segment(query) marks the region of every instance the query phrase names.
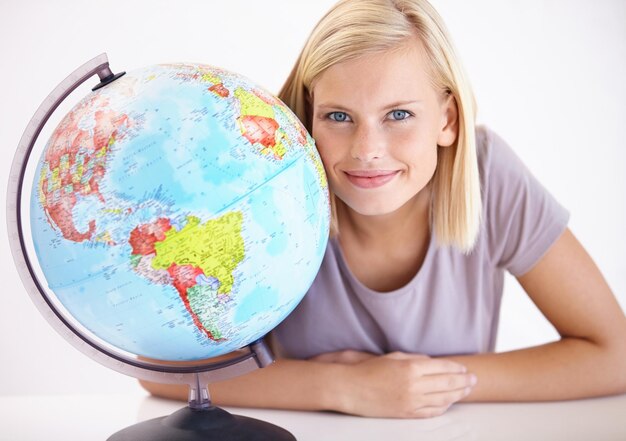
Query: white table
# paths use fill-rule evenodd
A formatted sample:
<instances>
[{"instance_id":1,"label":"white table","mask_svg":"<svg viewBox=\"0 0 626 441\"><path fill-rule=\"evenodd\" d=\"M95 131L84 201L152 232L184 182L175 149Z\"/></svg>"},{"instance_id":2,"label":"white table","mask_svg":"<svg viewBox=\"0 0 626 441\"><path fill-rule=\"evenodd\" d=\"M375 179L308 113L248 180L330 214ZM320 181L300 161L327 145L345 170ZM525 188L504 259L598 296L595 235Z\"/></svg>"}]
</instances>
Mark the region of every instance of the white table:
<instances>
[{"instance_id":1,"label":"white table","mask_svg":"<svg viewBox=\"0 0 626 441\"><path fill-rule=\"evenodd\" d=\"M559 441L622 441L626 440L626 395L614 397L552 403L457 404L441 417L419 420L409 420L362 418L327 412L303 412L251 409L227 408L230 412L264 420L278 425L292 432L299 441L369 440L416 441L444 440L509 441ZM171 413L183 407L183 403L134 394L124 395L0 396L0 441L91 441L104 440L113 433L131 424Z\"/></svg>"}]
</instances>

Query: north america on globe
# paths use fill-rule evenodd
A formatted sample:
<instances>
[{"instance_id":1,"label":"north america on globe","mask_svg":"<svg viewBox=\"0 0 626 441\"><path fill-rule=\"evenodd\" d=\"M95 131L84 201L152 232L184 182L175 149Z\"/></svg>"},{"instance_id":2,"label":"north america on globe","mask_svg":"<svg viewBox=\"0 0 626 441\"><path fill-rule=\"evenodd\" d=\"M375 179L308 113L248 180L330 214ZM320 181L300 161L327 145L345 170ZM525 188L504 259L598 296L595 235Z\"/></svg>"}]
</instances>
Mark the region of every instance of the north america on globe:
<instances>
[{"instance_id":1,"label":"north america on globe","mask_svg":"<svg viewBox=\"0 0 626 441\"><path fill-rule=\"evenodd\" d=\"M328 236L329 206L324 170L312 140L294 114L278 99L241 76L219 68L194 64L163 64L137 70L88 95L64 117L49 139L38 165L31 201L31 227L35 249L49 288L66 310L94 335L113 347L136 355L164 360L195 360L227 353L263 336L293 310L312 281L320 265Z\"/></svg>"}]
</instances>

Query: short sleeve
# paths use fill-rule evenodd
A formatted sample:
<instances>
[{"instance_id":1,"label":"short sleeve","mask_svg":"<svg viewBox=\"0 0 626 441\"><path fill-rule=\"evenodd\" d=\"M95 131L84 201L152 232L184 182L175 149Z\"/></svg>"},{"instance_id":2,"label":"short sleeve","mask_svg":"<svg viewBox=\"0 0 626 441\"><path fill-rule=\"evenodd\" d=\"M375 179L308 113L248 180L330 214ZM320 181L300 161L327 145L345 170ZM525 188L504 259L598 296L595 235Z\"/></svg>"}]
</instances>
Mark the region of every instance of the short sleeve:
<instances>
[{"instance_id":1,"label":"short sleeve","mask_svg":"<svg viewBox=\"0 0 626 441\"><path fill-rule=\"evenodd\" d=\"M515 276L522 275L531 269L565 230L569 219L569 213L532 174L503 139L488 129L480 128L477 132L477 144L483 190L485 232L492 263L496 266L507 270Z\"/></svg>"}]
</instances>

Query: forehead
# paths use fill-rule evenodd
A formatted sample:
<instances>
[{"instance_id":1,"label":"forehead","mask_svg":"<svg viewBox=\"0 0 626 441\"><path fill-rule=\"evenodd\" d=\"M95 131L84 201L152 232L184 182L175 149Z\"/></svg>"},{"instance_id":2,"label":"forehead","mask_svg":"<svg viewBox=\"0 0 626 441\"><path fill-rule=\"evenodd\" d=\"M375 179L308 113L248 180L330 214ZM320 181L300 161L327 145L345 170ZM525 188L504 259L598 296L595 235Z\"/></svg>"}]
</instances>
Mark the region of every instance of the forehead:
<instances>
[{"instance_id":1,"label":"forehead","mask_svg":"<svg viewBox=\"0 0 626 441\"><path fill-rule=\"evenodd\" d=\"M325 70L312 84L313 105L322 104L326 102L340 103L347 106L375 105L393 101L400 101L408 99L425 99L428 94L434 91L430 78L428 61L419 38L411 38L401 46L384 52L379 52L363 55L357 58L338 63Z\"/></svg>"}]
</instances>

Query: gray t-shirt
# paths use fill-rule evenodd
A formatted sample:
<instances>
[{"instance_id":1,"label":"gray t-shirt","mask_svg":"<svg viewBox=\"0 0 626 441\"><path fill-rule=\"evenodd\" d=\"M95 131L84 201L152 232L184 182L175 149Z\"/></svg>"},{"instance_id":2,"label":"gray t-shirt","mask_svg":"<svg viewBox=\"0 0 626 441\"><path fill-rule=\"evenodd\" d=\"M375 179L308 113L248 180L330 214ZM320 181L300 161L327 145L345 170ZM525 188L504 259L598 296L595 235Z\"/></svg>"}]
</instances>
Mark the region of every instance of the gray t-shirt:
<instances>
[{"instance_id":1,"label":"gray t-shirt","mask_svg":"<svg viewBox=\"0 0 626 441\"><path fill-rule=\"evenodd\" d=\"M475 248L468 256L450 247L438 247L432 233L426 256L420 270L406 286L391 292L381 293L371 290L358 281L348 268L337 240L331 238L319 272L307 294L297 308L272 332L278 352L285 357L303 359L327 352L351 349L380 354L398 351L436 356L494 351L505 270L516 276L526 273L539 260L566 228L569 214L538 182L504 141L489 129L478 127L477 132L477 148L483 205L483 220Z\"/></svg>"}]
</instances>

